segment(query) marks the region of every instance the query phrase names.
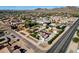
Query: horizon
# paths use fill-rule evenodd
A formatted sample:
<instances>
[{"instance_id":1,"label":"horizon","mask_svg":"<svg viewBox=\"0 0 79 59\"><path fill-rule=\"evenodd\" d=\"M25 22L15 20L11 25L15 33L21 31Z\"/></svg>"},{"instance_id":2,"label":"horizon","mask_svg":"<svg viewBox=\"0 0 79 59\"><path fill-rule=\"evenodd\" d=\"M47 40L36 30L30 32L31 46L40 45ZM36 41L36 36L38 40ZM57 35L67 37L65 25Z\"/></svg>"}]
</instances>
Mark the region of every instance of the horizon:
<instances>
[{"instance_id":1,"label":"horizon","mask_svg":"<svg viewBox=\"0 0 79 59\"><path fill-rule=\"evenodd\" d=\"M0 6L0 10L31 10L39 8L45 8L49 9L58 8L63 8L65 6Z\"/></svg>"}]
</instances>

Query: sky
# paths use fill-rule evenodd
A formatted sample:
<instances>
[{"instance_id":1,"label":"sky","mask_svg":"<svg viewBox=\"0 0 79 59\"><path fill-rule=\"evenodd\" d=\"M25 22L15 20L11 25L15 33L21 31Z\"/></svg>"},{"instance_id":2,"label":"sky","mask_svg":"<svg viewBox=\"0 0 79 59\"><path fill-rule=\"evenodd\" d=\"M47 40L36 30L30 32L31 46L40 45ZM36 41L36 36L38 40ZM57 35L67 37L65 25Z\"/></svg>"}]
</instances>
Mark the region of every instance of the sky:
<instances>
[{"instance_id":1,"label":"sky","mask_svg":"<svg viewBox=\"0 0 79 59\"><path fill-rule=\"evenodd\" d=\"M38 8L49 8L47 9L54 8L61 8L65 6L0 6L0 10L30 10Z\"/></svg>"}]
</instances>

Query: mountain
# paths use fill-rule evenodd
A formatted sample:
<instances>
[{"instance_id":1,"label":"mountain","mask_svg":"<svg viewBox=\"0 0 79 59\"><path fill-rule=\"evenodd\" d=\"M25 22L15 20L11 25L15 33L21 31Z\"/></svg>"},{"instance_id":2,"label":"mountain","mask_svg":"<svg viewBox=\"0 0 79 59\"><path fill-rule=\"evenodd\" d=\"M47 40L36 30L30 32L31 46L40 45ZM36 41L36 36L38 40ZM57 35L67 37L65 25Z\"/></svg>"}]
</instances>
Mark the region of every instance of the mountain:
<instances>
[{"instance_id":1,"label":"mountain","mask_svg":"<svg viewBox=\"0 0 79 59\"><path fill-rule=\"evenodd\" d=\"M67 12L68 13L79 12L79 8L74 6L65 6L67 7L60 8L48 9L44 9L40 8L33 10L36 12L62 12L66 13Z\"/></svg>"}]
</instances>

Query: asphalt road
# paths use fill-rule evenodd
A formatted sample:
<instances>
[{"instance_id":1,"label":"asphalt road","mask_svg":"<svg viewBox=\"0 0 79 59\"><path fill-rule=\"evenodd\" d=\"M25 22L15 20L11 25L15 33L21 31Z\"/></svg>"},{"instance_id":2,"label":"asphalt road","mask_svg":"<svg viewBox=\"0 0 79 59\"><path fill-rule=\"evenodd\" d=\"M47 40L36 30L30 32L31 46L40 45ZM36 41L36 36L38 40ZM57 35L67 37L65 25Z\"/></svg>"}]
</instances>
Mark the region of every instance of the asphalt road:
<instances>
[{"instance_id":1,"label":"asphalt road","mask_svg":"<svg viewBox=\"0 0 79 59\"><path fill-rule=\"evenodd\" d=\"M77 27L78 27L79 23L79 19L68 29L58 41L46 52L49 53L64 53L66 51L69 44L75 32Z\"/></svg>"}]
</instances>

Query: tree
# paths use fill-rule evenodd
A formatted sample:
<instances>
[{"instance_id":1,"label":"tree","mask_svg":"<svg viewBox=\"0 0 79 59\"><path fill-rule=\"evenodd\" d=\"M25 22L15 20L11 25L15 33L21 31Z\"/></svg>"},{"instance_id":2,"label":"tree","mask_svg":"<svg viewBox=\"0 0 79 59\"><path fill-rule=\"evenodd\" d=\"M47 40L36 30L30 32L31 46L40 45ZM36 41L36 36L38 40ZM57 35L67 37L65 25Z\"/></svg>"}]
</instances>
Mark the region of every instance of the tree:
<instances>
[{"instance_id":1,"label":"tree","mask_svg":"<svg viewBox=\"0 0 79 59\"><path fill-rule=\"evenodd\" d=\"M74 37L73 40L76 44L77 43L79 42L79 38L78 37Z\"/></svg>"},{"instance_id":2,"label":"tree","mask_svg":"<svg viewBox=\"0 0 79 59\"><path fill-rule=\"evenodd\" d=\"M36 22L32 22L32 20L26 20L25 23L25 27L31 27L37 25L37 23Z\"/></svg>"},{"instance_id":3,"label":"tree","mask_svg":"<svg viewBox=\"0 0 79 59\"><path fill-rule=\"evenodd\" d=\"M36 37L37 36L37 32L33 32L32 34L31 32L31 36Z\"/></svg>"},{"instance_id":4,"label":"tree","mask_svg":"<svg viewBox=\"0 0 79 59\"><path fill-rule=\"evenodd\" d=\"M77 36L79 36L79 31L77 31Z\"/></svg>"},{"instance_id":5,"label":"tree","mask_svg":"<svg viewBox=\"0 0 79 59\"><path fill-rule=\"evenodd\" d=\"M26 17L24 16L22 17L21 15L21 19L26 20Z\"/></svg>"}]
</instances>

